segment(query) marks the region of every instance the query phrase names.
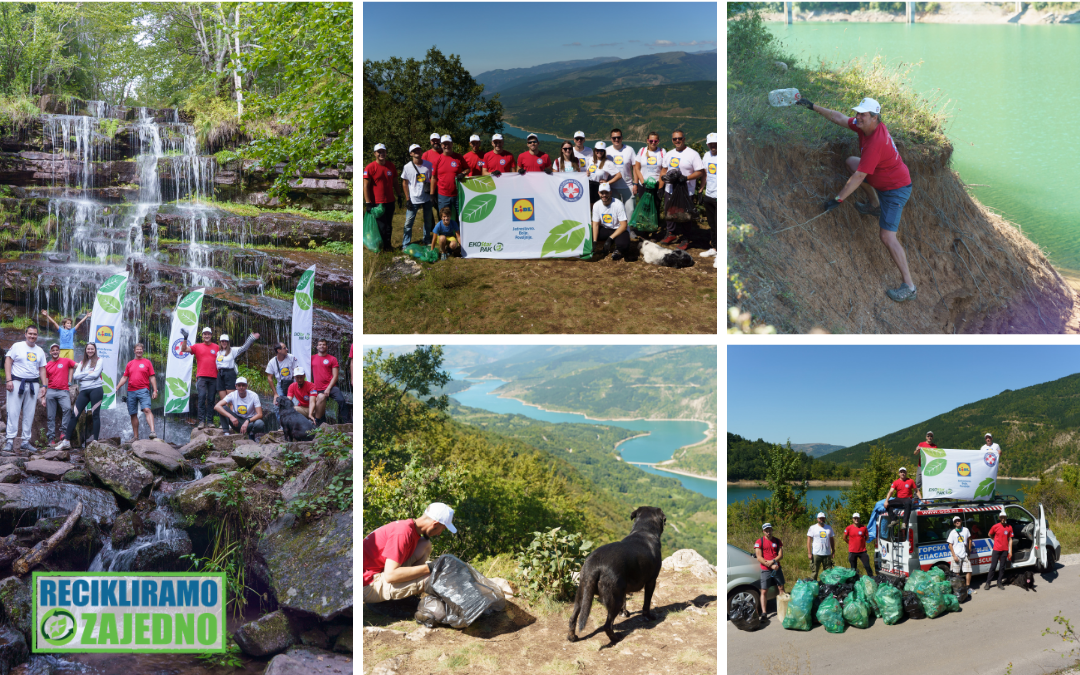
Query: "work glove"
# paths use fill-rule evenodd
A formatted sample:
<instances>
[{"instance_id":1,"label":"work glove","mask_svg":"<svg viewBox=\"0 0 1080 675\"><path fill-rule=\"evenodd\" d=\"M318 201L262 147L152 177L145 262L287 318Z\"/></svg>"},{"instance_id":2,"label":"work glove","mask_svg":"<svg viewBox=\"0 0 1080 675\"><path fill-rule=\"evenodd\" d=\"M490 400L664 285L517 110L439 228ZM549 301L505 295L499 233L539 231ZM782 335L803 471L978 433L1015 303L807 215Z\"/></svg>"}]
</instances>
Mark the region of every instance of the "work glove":
<instances>
[{"instance_id":1,"label":"work glove","mask_svg":"<svg viewBox=\"0 0 1080 675\"><path fill-rule=\"evenodd\" d=\"M834 198L827 201L823 203L823 208L826 213L832 210L841 206L842 202Z\"/></svg>"},{"instance_id":2,"label":"work glove","mask_svg":"<svg viewBox=\"0 0 1080 675\"><path fill-rule=\"evenodd\" d=\"M398 195L397 198L397 207L399 208L403 208L404 206L404 196L402 195Z\"/></svg>"},{"instance_id":3,"label":"work glove","mask_svg":"<svg viewBox=\"0 0 1080 675\"><path fill-rule=\"evenodd\" d=\"M544 169L544 172L548 175L552 175L553 173L553 169L550 167L548 167Z\"/></svg>"},{"instance_id":4,"label":"work glove","mask_svg":"<svg viewBox=\"0 0 1080 675\"><path fill-rule=\"evenodd\" d=\"M813 109L814 104L808 99L804 98L800 98L795 104L805 107L810 110L814 110Z\"/></svg>"},{"instance_id":5,"label":"work glove","mask_svg":"<svg viewBox=\"0 0 1080 675\"><path fill-rule=\"evenodd\" d=\"M523 167L520 167L518 171L519 175L525 175L526 171L527 170Z\"/></svg>"},{"instance_id":6,"label":"work glove","mask_svg":"<svg viewBox=\"0 0 1080 675\"><path fill-rule=\"evenodd\" d=\"M365 214L369 213L372 209L373 208L373 204L365 202L364 205L364 212Z\"/></svg>"},{"instance_id":7,"label":"work glove","mask_svg":"<svg viewBox=\"0 0 1080 675\"><path fill-rule=\"evenodd\" d=\"M181 328L179 332L186 343L189 341L189 333L186 328Z\"/></svg>"},{"instance_id":8,"label":"work glove","mask_svg":"<svg viewBox=\"0 0 1080 675\"><path fill-rule=\"evenodd\" d=\"M497 170L490 171L490 175L495 177L499 177L501 176L501 172Z\"/></svg>"}]
</instances>

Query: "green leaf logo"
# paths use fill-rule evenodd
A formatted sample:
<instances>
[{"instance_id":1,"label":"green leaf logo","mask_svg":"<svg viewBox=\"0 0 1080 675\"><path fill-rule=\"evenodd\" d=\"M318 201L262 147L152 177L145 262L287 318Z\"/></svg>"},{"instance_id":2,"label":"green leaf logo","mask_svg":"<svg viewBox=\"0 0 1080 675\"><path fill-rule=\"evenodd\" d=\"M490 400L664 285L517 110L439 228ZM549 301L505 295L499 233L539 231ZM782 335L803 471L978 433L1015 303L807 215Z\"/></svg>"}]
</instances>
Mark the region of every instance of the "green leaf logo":
<instances>
[{"instance_id":1,"label":"green leaf logo","mask_svg":"<svg viewBox=\"0 0 1080 675\"><path fill-rule=\"evenodd\" d=\"M97 301L100 307L107 312L115 314L121 312L122 306L119 300L112 296L99 293L97 297Z\"/></svg>"},{"instance_id":2,"label":"green leaf logo","mask_svg":"<svg viewBox=\"0 0 1080 675\"><path fill-rule=\"evenodd\" d=\"M99 290L100 293L109 293L117 289L126 281L125 277L121 275L115 275L106 280L106 281Z\"/></svg>"},{"instance_id":3,"label":"green leaf logo","mask_svg":"<svg viewBox=\"0 0 1080 675\"><path fill-rule=\"evenodd\" d=\"M168 413L187 412L189 400L186 396L182 398L175 398L169 401L165 408L165 412Z\"/></svg>"},{"instance_id":4,"label":"green leaf logo","mask_svg":"<svg viewBox=\"0 0 1080 675\"><path fill-rule=\"evenodd\" d=\"M922 448L924 459L927 457L941 458L945 458L946 454L945 450L937 448Z\"/></svg>"},{"instance_id":5,"label":"green leaf logo","mask_svg":"<svg viewBox=\"0 0 1080 675\"><path fill-rule=\"evenodd\" d=\"M195 313L187 310L182 309L178 311L178 317L181 323L186 326L195 326L197 322L197 317Z\"/></svg>"},{"instance_id":6,"label":"green leaf logo","mask_svg":"<svg viewBox=\"0 0 1080 675\"><path fill-rule=\"evenodd\" d=\"M485 193L495 191L496 187L494 179L490 176L480 176L471 178L463 182L463 186L472 192Z\"/></svg>"},{"instance_id":7,"label":"green leaf logo","mask_svg":"<svg viewBox=\"0 0 1080 675\"><path fill-rule=\"evenodd\" d=\"M112 380L108 374L102 371L101 376L104 383L103 389L104 393L108 394L114 391L114 384ZM101 408L107 408L108 406L103 403Z\"/></svg>"},{"instance_id":8,"label":"green leaf logo","mask_svg":"<svg viewBox=\"0 0 1080 675\"><path fill-rule=\"evenodd\" d=\"M115 399L115 394L108 394L103 400L100 407L101 410L106 410L110 409Z\"/></svg>"},{"instance_id":9,"label":"green leaf logo","mask_svg":"<svg viewBox=\"0 0 1080 675\"><path fill-rule=\"evenodd\" d=\"M194 305L201 299L203 294L196 291L185 296L179 304L179 307L184 308ZM197 309L192 311L198 311Z\"/></svg>"},{"instance_id":10,"label":"green leaf logo","mask_svg":"<svg viewBox=\"0 0 1080 675\"><path fill-rule=\"evenodd\" d=\"M314 270L307 270L302 275L298 283L297 292L310 292L310 286L314 276Z\"/></svg>"},{"instance_id":11,"label":"green leaf logo","mask_svg":"<svg viewBox=\"0 0 1080 675\"><path fill-rule=\"evenodd\" d=\"M993 478L987 478L981 481L973 497L977 498L985 496L992 497L995 491L996 480Z\"/></svg>"},{"instance_id":12,"label":"green leaf logo","mask_svg":"<svg viewBox=\"0 0 1080 675\"><path fill-rule=\"evenodd\" d=\"M586 229L582 223L571 220L564 220L561 224L554 227L551 231L541 250L541 257L547 256L576 250L583 243L586 233Z\"/></svg>"},{"instance_id":13,"label":"green leaf logo","mask_svg":"<svg viewBox=\"0 0 1080 675\"><path fill-rule=\"evenodd\" d=\"M935 476L942 473L946 467L947 461L943 457L932 461L923 468L923 476Z\"/></svg>"},{"instance_id":14,"label":"green leaf logo","mask_svg":"<svg viewBox=\"0 0 1080 675\"><path fill-rule=\"evenodd\" d=\"M475 197L468 202L462 210L461 216L462 222L475 223L480 221L487 217L494 209L497 199L496 195L482 194Z\"/></svg>"},{"instance_id":15,"label":"green leaf logo","mask_svg":"<svg viewBox=\"0 0 1080 675\"><path fill-rule=\"evenodd\" d=\"M309 295L305 293L298 293L295 297L296 304L303 310L306 311L311 308L311 300Z\"/></svg>"},{"instance_id":16,"label":"green leaf logo","mask_svg":"<svg viewBox=\"0 0 1080 675\"><path fill-rule=\"evenodd\" d=\"M166 382L172 395L177 398L186 398L188 395L188 385L180 378L171 377L166 379Z\"/></svg>"},{"instance_id":17,"label":"green leaf logo","mask_svg":"<svg viewBox=\"0 0 1080 675\"><path fill-rule=\"evenodd\" d=\"M116 293L116 297L122 301L125 295L127 283L127 280L125 279L119 288L118 292Z\"/></svg>"}]
</instances>

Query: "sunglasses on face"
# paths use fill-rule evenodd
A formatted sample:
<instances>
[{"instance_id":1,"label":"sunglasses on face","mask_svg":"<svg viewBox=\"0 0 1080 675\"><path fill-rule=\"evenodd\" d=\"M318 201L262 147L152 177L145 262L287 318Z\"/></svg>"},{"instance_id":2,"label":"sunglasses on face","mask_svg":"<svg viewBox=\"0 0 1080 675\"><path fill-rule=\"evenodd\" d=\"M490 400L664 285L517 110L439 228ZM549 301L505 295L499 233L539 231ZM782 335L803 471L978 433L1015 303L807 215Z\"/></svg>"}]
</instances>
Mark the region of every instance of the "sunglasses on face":
<instances>
[{"instance_id":1,"label":"sunglasses on face","mask_svg":"<svg viewBox=\"0 0 1080 675\"><path fill-rule=\"evenodd\" d=\"M531 141L527 141L527 144L538 144L538 141L534 140L529 140Z\"/></svg>"},{"instance_id":2,"label":"sunglasses on face","mask_svg":"<svg viewBox=\"0 0 1080 675\"><path fill-rule=\"evenodd\" d=\"M682 141L683 139L683 137L672 137L672 140L675 141Z\"/></svg>"},{"instance_id":3,"label":"sunglasses on face","mask_svg":"<svg viewBox=\"0 0 1080 675\"><path fill-rule=\"evenodd\" d=\"M614 136L614 135L610 137L613 140L621 140L622 136Z\"/></svg>"},{"instance_id":4,"label":"sunglasses on face","mask_svg":"<svg viewBox=\"0 0 1080 675\"><path fill-rule=\"evenodd\" d=\"M574 148L570 147L563 147L562 150L565 151L570 151Z\"/></svg>"},{"instance_id":5,"label":"sunglasses on face","mask_svg":"<svg viewBox=\"0 0 1080 675\"><path fill-rule=\"evenodd\" d=\"M495 144L501 144L504 142L501 140L493 140L492 143Z\"/></svg>"}]
</instances>

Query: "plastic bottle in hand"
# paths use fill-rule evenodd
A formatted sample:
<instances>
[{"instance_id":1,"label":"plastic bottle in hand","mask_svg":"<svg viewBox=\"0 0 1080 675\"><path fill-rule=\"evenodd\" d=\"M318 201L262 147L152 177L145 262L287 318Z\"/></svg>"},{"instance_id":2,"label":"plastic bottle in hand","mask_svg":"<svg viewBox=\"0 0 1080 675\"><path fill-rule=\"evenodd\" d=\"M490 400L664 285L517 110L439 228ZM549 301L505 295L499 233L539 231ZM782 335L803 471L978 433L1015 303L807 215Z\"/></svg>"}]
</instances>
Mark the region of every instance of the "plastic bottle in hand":
<instances>
[{"instance_id":1,"label":"plastic bottle in hand","mask_svg":"<svg viewBox=\"0 0 1080 675\"><path fill-rule=\"evenodd\" d=\"M770 105L774 107L785 107L793 105L802 98L798 89L793 88L781 89L770 91L768 97Z\"/></svg>"}]
</instances>

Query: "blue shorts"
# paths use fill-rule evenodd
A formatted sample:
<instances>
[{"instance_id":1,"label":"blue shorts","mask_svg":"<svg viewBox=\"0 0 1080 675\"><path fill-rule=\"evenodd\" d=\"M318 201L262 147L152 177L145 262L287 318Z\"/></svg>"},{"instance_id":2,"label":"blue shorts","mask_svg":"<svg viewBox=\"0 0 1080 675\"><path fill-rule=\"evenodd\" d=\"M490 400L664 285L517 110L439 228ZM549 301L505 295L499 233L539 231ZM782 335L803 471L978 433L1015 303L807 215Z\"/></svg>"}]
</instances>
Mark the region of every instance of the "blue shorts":
<instances>
[{"instance_id":1,"label":"blue shorts","mask_svg":"<svg viewBox=\"0 0 1080 675\"><path fill-rule=\"evenodd\" d=\"M139 410L147 409L151 408L151 397L149 389L141 389L127 392L127 405L129 415L137 415Z\"/></svg>"},{"instance_id":2,"label":"blue shorts","mask_svg":"<svg viewBox=\"0 0 1080 675\"><path fill-rule=\"evenodd\" d=\"M892 190L877 191L880 203L880 210L879 227L884 230L894 232L898 230L903 208L909 199L912 191L912 184L905 187Z\"/></svg>"}]
</instances>

